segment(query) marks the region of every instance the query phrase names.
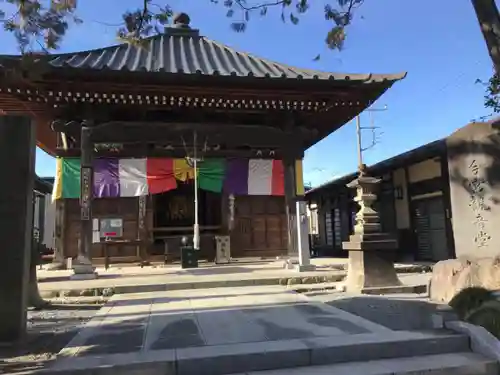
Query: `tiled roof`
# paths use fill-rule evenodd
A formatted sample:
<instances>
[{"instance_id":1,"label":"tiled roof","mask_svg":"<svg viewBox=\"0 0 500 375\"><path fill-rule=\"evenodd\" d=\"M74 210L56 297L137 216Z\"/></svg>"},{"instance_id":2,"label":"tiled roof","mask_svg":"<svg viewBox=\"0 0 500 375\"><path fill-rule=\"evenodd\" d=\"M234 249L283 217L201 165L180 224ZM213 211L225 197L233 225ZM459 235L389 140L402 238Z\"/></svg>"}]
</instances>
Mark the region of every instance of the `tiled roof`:
<instances>
[{"instance_id":1,"label":"tiled roof","mask_svg":"<svg viewBox=\"0 0 500 375\"><path fill-rule=\"evenodd\" d=\"M332 80L348 80L358 82L373 82L394 81L404 78L405 74L385 75L328 73L314 70L296 68L254 56L250 54L238 51L200 35L198 31L193 29L172 28L166 28L165 33L146 39L144 47L138 48L129 44L122 44L94 50L66 54L50 55L48 62L54 67L66 67L80 69L142 72L160 72L174 74L179 74L247 77L278 78Z\"/></svg>"},{"instance_id":2,"label":"tiled roof","mask_svg":"<svg viewBox=\"0 0 500 375\"><path fill-rule=\"evenodd\" d=\"M40 192L38 193L46 194L50 194L52 190L53 184L53 180L52 178L52 182L47 178L43 178L36 175L35 174L34 185L34 190Z\"/></svg>"},{"instance_id":3,"label":"tiled roof","mask_svg":"<svg viewBox=\"0 0 500 375\"><path fill-rule=\"evenodd\" d=\"M443 153L446 149L446 143L445 139L440 139L435 141L434 141L403 153L381 161L368 167L367 170L368 174L372 173L376 175L382 171L399 168L410 163L415 163L425 159L437 156ZM311 195L326 188L334 186L343 185L357 177L358 172L354 172L343 176L326 182L307 191L306 190L306 195Z\"/></svg>"}]
</instances>

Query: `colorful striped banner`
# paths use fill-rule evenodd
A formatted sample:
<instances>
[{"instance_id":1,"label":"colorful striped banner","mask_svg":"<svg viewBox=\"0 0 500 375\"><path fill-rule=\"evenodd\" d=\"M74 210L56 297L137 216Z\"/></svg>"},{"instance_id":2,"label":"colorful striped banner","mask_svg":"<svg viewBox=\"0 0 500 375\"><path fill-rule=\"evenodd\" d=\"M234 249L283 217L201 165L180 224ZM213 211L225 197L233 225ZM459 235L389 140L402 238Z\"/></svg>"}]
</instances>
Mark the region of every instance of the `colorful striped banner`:
<instances>
[{"instance_id":1,"label":"colorful striped banner","mask_svg":"<svg viewBox=\"0 0 500 375\"><path fill-rule=\"evenodd\" d=\"M94 172L93 193L95 198L132 197L163 193L177 188L177 181L185 182L194 178L194 168L184 159L156 158L129 159L109 158L94 159L93 166ZM256 159L207 159L200 162L198 166L198 183L200 188L208 191L219 192L223 190L235 195L267 195L284 196L284 171L282 162L278 160ZM56 163L56 175L53 193L53 199L67 198L80 198L80 173L81 167L80 160L75 158L58 158ZM304 195L304 190L302 172L302 160L296 160L296 195Z\"/></svg>"},{"instance_id":2,"label":"colorful striped banner","mask_svg":"<svg viewBox=\"0 0 500 375\"><path fill-rule=\"evenodd\" d=\"M228 161L227 169L224 184L224 190L235 195L271 195L280 196L284 195L284 168L281 160L255 159L233 159ZM296 195L304 195L304 191L302 171L302 160L297 160L295 166L296 174L295 178L296 190Z\"/></svg>"}]
</instances>

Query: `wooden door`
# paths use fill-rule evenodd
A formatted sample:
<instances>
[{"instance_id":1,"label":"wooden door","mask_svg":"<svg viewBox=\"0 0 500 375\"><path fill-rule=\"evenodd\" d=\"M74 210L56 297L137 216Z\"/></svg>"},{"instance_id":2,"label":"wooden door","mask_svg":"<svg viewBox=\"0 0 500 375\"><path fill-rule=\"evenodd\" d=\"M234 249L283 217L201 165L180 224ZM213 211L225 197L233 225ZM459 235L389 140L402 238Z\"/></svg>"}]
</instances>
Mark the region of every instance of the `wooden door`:
<instances>
[{"instance_id":1,"label":"wooden door","mask_svg":"<svg viewBox=\"0 0 500 375\"><path fill-rule=\"evenodd\" d=\"M428 261L437 261L444 260L449 258L449 250L447 244L446 219L442 196L434 198L417 200L413 201L413 211L417 244L417 251L416 256L417 260Z\"/></svg>"},{"instance_id":2,"label":"wooden door","mask_svg":"<svg viewBox=\"0 0 500 375\"><path fill-rule=\"evenodd\" d=\"M285 209L285 202L283 197L261 196L237 196L235 203L235 224L234 229L231 235L231 255L234 257L271 257L285 254L287 246L287 223Z\"/></svg>"}]
</instances>

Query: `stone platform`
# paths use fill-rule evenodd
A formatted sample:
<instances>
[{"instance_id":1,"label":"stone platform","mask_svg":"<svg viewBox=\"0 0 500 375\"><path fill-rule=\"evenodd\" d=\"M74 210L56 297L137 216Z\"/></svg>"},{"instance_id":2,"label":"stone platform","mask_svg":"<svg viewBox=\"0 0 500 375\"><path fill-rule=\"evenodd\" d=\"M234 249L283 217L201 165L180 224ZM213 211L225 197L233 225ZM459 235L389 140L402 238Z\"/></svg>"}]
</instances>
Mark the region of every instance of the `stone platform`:
<instances>
[{"instance_id":1,"label":"stone platform","mask_svg":"<svg viewBox=\"0 0 500 375\"><path fill-rule=\"evenodd\" d=\"M60 352L58 360L45 372L52 374L90 374L94 375L115 374L170 374L174 375L208 374L219 375L252 371L410 356L469 351L468 338L461 335L394 331L359 317L290 291L281 286L203 289L120 295L114 296L70 343Z\"/></svg>"},{"instance_id":2,"label":"stone platform","mask_svg":"<svg viewBox=\"0 0 500 375\"><path fill-rule=\"evenodd\" d=\"M37 270L40 294L45 298L75 297L84 296L108 296L114 294L160 292L171 290L182 290L227 287L310 284L338 282L344 280L346 273L344 269L346 260L333 258L319 258L312 261L317 270L309 272L298 272L294 270L283 269L283 261L253 262L242 262L236 261L226 265L217 265L201 263L199 269L181 269L179 265L173 265L149 267L113 267L108 270L97 269L100 278L93 280L70 280L71 271L53 271ZM422 272L429 269L427 264L401 264L395 266L400 273L417 272ZM421 285L427 285L426 281Z\"/></svg>"}]
</instances>

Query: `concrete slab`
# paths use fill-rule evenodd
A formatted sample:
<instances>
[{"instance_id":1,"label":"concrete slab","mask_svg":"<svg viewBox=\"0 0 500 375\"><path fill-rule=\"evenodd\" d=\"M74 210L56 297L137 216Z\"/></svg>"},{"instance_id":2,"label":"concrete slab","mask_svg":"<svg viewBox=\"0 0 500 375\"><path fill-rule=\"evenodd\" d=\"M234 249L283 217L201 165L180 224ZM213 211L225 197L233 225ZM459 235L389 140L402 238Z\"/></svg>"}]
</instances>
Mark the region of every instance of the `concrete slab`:
<instances>
[{"instance_id":1,"label":"concrete slab","mask_svg":"<svg viewBox=\"0 0 500 375\"><path fill-rule=\"evenodd\" d=\"M136 374L140 363L144 363L143 371L147 374L168 373L179 375L199 374L199 368L208 369L202 373L219 375L233 373L357 360L371 360L376 354L383 358L396 353L400 355L415 355L419 353L467 350L468 338L452 334L448 336L401 331L396 332L320 302L311 301L307 297L287 290L281 286L264 287L204 289L114 296L97 316L60 352L60 357L48 371L52 374L73 374L72 370L87 368L94 375L108 374L119 369L119 374Z\"/></svg>"}]
</instances>

